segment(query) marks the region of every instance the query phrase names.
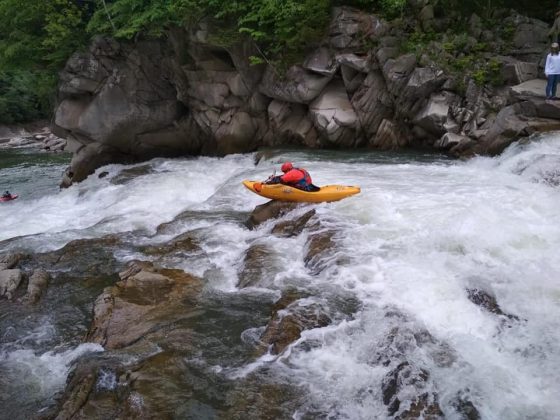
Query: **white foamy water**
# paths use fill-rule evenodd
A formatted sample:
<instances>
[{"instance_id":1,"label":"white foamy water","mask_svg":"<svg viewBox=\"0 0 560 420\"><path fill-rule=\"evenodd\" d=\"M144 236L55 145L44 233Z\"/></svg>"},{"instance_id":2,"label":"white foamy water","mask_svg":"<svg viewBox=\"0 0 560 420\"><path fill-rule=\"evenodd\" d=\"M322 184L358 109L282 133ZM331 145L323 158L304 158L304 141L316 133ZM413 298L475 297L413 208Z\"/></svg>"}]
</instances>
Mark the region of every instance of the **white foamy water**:
<instances>
[{"instance_id":1,"label":"white foamy water","mask_svg":"<svg viewBox=\"0 0 560 420\"><path fill-rule=\"evenodd\" d=\"M205 278L209 286L230 293L244 293L236 289L240 264L248 247L254 243L268 244L273 250L268 277L260 288L278 290L291 285L314 292L310 299L325 304L336 293L355 296L360 310L347 320L337 320L328 327L304 332L301 339L280 357L267 356L228 375L236 378L267 364L280 379L306 388L308 401L292 415L301 419L312 413L321 413L335 418L364 419L388 417L381 390L382 381L400 360L430 373L421 390L437 396L445 418L460 418L454 407L458 394L474 404L483 419L552 419L560 412L560 251L560 189L557 182L560 168L560 135L550 134L533 143L513 146L500 157L459 162L431 157L396 157L363 152L343 153L284 152L254 167L252 155L193 159L153 160L150 172L117 185L110 181L127 167L114 165L97 170L110 172L105 178L93 177L55 195L0 208L0 239L25 237L5 247L27 246L37 250L55 249L74 239L118 232L141 231L143 242L158 241L192 229L204 253L175 265ZM243 188L242 179L265 179L284 158L308 169L317 185L337 183L362 186L362 194L342 201L314 206L323 224L336 231L337 252L328 268L315 276L304 265L307 233L294 238L278 238L270 235L271 222L251 232L233 217L267 201ZM467 289L478 289L494 296L504 313L514 315L518 320L492 314L469 300ZM183 212L192 212L167 233L154 237L157 226L170 221ZM390 351L396 364L384 365L381 360ZM426 345L417 337L425 333L431 337ZM406 389L400 397L414 396L413 389Z\"/></svg>"}]
</instances>

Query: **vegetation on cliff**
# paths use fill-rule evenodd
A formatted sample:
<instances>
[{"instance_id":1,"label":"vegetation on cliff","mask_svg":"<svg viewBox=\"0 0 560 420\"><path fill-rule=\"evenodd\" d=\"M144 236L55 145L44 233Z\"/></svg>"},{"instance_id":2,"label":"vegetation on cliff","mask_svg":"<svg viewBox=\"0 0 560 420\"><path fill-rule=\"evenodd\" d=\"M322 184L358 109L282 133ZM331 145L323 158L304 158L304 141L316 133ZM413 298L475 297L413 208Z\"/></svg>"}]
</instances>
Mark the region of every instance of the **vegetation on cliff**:
<instances>
[{"instance_id":1,"label":"vegetation on cliff","mask_svg":"<svg viewBox=\"0 0 560 420\"><path fill-rule=\"evenodd\" d=\"M85 47L93 35L101 33L124 39L131 39L138 36L159 37L171 26L187 26L202 19L219 21L235 33L245 33L252 37L262 52L261 58L279 63L293 61L304 50L320 39L328 23L331 7L345 5L359 8L371 13L380 13L389 18L415 19L409 12L411 4L433 4L437 14L451 14L465 18L474 12L491 22L493 10L502 7L512 7L524 14L529 14L550 21L558 0L544 0L538 3L530 0L483 0L468 2L457 0L249 0L242 1L212 0L30 0L23 2L16 0L0 0L0 122L8 123L29 120L48 115L52 107L57 72L72 53ZM425 34L424 29L407 27L412 36L409 47L435 36L434 32ZM491 79L491 67L478 74L479 82L484 83Z\"/></svg>"}]
</instances>

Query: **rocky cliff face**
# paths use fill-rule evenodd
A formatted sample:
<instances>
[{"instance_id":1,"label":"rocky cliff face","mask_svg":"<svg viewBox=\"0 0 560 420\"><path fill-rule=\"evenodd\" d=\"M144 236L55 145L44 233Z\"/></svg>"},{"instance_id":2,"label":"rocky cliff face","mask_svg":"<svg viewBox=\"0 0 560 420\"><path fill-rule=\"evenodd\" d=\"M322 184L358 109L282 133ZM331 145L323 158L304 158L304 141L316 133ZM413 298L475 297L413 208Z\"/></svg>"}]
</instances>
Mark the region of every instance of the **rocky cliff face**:
<instances>
[{"instance_id":1,"label":"rocky cliff face","mask_svg":"<svg viewBox=\"0 0 560 420\"><path fill-rule=\"evenodd\" d=\"M296 144L312 147L367 147L393 149L411 146L436 147L461 157L479 153L499 153L516 138L541 130L560 128L560 107L540 99L545 81L533 81L515 88L511 87L537 78L548 43L546 23L509 13L503 20L512 30L511 39L505 43L494 32L482 29L479 17L471 16L465 49L482 42L508 53L502 57L487 53L487 58L497 61L503 84L498 88L462 79L441 65L435 57L447 54L450 60L461 59L462 51L449 52L443 39L429 44L433 54L405 53L401 47L409 38L404 29L372 15L348 8L337 8L322 45L310 53L301 65L294 66L282 75L271 65L250 65L250 56L258 54L255 44L245 39L227 42L215 36L215 30L203 24L189 31L171 30L167 41L143 41L127 44L104 38L97 38L87 53L74 54L62 73L54 132L68 140L67 149L74 152L73 160L64 177L62 187L81 181L103 164L135 161L161 156L210 154L218 155L252 151L261 146ZM423 28L439 27L441 32L452 23L449 18L435 19L430 5L418 9L419 23Z\"/></svg>"}]
</instances>

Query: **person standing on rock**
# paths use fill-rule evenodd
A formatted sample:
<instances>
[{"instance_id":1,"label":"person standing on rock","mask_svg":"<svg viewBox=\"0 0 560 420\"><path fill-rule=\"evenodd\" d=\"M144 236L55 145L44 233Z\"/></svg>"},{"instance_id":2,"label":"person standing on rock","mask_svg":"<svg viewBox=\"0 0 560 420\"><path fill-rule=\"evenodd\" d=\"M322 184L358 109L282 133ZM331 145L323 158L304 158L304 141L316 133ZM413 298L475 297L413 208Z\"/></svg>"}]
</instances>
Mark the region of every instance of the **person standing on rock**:
<instances>
[{"instance_id":1,"label":"person standing on rock","mask_svg":"<svg viewBox=\"0 0 560 420\"><path fill-rule=\"evenodd\" d=\"M558 43L554 42L551 46L551 51L548 55L546 60L545 69L545 74L547 78L546 95L546 99L555 100L560 99L556 97L557 85L560 78L560 48Z\"/></svg>"}]
</instances>

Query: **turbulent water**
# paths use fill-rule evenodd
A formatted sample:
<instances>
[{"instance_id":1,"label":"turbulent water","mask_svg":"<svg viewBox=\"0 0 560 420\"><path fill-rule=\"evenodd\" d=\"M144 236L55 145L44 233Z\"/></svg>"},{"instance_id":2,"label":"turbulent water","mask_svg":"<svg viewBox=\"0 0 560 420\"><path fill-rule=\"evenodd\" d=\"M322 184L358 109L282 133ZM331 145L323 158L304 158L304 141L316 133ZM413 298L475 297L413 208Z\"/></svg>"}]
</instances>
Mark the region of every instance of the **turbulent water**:
<instances>
[{"instance_id":1,"label":"turbulent water","mask_svg":"<svg viewBox=\"0 0 560 420\"><path fill-rule=\"evenodd\" d=\"M379 361L393 355L430 374L422 389L437 396L445 418L461 418L456 409L458 396L476 406L482 419L551 419L560 416L560 188L560 134L550 134L526 144L515 144L498 158L476 158L464 163L430 155L396 155L371 152L314 152L282 150L255 165L255 155L234 155L223 158L159 159L133 166L110 165L81 183L63 191L55 190L63 162L3 165L0 169L1 182L22 198L0 206L0 251L23 249L35 252L55 250L73 240L121 233L130 244L160 243L186 231L194 232L204 252L191 257L166 261L168 266L183 269L204 279L208 298L198 331L195 354L175 369L205 380L181 417L216 418L229 404L220 395L251 374L286 388L305 398L285 396L278 408L279 418L330 418L357 419L388 418L381 385L393 366ZM38 416L62 388L74 359L102 354L102 346L80 343L90 321L92 304L103 285L65 283L58 289L50 288L39 309L24 308L16 302L0 301L0 406L0 418L26 418ZM336 233L337 250L324 271L312 272L304 263L306 234L289 239L270 236L270 221L252 232L243 225L251 210L267 201L242 188L242 179L265 179L285 158L309 170L316 185L335 183L361 186L362 194L342 201L314 206L320 221ZM289 286L309 293L308 303L322 306L334 322L326 327L305 331L300 339L280 355L256 356L248 345L265 327L270 304ZM237 289L239 267L250 244L265 243L275 250L267 277L258 288ZM470 301L467 290L482 289L495 297L508 318L490 312ZM119 263L143 257L135 248L123 246L113 253ZM157 226L172 221L180 214L180 222L160 232ZM179 386L175 403L183 399Z\"/></svg>"}]
</instances>

